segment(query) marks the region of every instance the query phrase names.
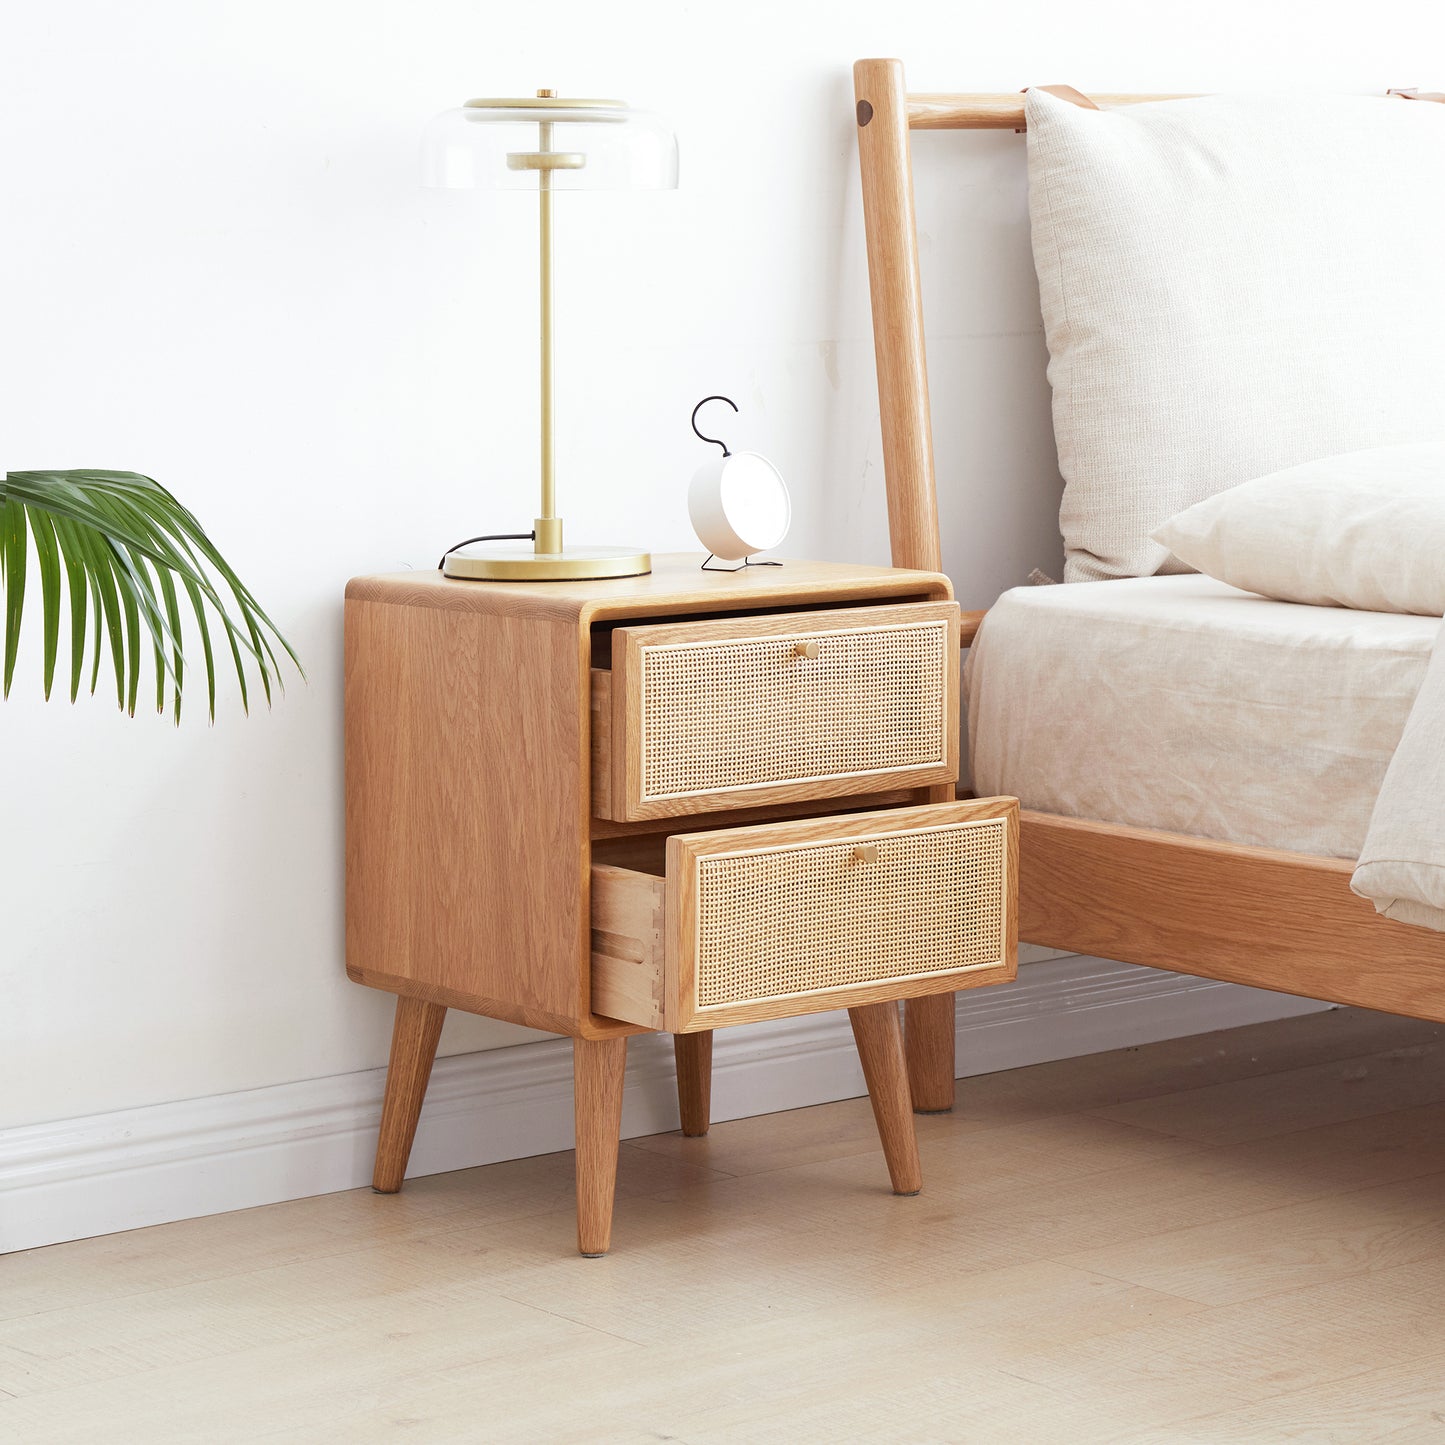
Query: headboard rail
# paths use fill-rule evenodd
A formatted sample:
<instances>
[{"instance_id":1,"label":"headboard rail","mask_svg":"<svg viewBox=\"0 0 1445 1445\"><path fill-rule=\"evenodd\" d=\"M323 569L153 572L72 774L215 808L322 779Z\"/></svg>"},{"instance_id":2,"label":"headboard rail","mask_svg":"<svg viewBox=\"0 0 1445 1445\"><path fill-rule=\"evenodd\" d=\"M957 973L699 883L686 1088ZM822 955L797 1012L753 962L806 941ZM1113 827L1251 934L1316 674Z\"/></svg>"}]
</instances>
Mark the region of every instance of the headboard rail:
<instances>
[{"instance_id":1,"label":"headboard rail","mask_svg":"<svg viewBox=\"0 0 1445 1445\"><path fill-rule=\"evenodd\" d=\"M1022 130L1026 129L1023 93L930 94L914 93L906 96L907 125L910 130ZM1102 110L1133 104L1193 98L1184 94L1099 93L1089 92L1089 98ZM897 64L890 61L861 61L860 66Z\"/></svg>"}]
</instances>

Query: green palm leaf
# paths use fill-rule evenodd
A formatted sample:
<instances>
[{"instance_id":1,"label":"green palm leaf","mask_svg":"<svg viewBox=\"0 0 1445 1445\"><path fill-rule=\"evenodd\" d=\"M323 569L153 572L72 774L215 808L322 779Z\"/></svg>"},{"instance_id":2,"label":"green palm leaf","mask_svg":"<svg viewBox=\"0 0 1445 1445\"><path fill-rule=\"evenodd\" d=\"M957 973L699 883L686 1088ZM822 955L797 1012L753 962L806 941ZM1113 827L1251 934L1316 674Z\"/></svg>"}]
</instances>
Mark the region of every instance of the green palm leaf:
<instances>
[{"instance_id":1,"label":"green palm leaf","mask_svg":"<svg viewBox=\"0 0 1445 1445\"><path fill-rule=\"evenodd\" d=\"M0 580L4 604L3 696L9 695L18 653L32 545L41 598L45 697L50 697L56 667L60 629L62 577L70 605L70 699L76 699L82 679L87 631L93 635L90 692L97 690L102 652L108 648L120 707L134 714L145 652L151 653L158 711L165 711L168 689L178 724L185 670L180 596L185 595L200 639L210 715L215 718L215 660L207 613L222 625L236 671L243 707L248 709L248 671L253 668L269 703L273 685L282 686L277 647L301 671L296 654L190 513L165 487L136 473L80 470L8 473L0 483Z\"/></svg>"}]
</instances>

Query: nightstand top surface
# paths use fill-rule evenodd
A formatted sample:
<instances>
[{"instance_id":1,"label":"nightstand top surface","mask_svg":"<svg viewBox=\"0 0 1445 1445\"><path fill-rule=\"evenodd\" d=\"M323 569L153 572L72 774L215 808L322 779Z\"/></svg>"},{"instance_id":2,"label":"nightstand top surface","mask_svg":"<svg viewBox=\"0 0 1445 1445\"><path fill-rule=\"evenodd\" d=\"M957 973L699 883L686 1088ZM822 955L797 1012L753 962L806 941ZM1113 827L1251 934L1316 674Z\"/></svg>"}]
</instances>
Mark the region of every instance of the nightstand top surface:
<instances>
[{"instance_id":1,"label":"nightstand top surface","mask_svg":"<svg viewBox=\"0 0 1445 1445\"><path fill-rule=\"evenodd\" d=\"M925 594L934 599L951 599L952 586L943 574L856 564L785 559L781 566L754 566L731 572L700 570L705 553L655 554L651 574L619 579L541 582L497 582L451 579L432 569L357 577L347 583L347 599L471 612L564 616L580 618L709 610L729 610L804 603L813 595L824 601L836 597L867 598Z\"/></svg>"}]
</instances>

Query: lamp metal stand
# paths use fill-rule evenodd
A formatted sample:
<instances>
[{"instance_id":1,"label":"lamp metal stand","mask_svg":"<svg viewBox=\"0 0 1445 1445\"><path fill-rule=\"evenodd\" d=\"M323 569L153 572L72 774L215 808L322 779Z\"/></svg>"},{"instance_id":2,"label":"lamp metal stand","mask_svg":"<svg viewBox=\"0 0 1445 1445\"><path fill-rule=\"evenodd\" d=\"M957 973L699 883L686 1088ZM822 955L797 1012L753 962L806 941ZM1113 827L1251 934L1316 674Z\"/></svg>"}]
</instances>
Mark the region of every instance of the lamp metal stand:
<instances>
[{"instance_id":1,"label":"lamp metal stand","mask_svg":"<svg viewBox=\"0 0 1445 1445\"><path fill-rule=\"evenodd\" d=\"M558 151L553 146L554 122L545 120L539 122L538 151L509 153L507 162L509 169L537 171L539 196L540 488L540 515L534 519L534 538L532 551L486 544L461 548L446 555L443 570L447 576L473 579L528 581L628 577L651 572L651 554L628 547L564 547L562 518L556 514L555 475L553 343L554 327L553 172L581 168L586 164L585 153ZM554 90L538 90L540 103L556 103Z\"/></svg>"}]
</instances>

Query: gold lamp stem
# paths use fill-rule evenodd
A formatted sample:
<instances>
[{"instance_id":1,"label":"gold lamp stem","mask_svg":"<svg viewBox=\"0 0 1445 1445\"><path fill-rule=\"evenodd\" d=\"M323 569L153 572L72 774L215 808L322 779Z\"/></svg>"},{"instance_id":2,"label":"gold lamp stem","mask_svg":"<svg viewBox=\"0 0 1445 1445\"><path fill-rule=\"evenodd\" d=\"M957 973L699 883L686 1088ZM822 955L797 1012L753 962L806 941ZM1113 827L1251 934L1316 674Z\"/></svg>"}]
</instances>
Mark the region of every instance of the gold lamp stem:
<instances>
[{"instance_id":1,"label":"gold lamp stem","mask_svg":"<svg viewBox=\"0 0 1445 1445\"><path fill-rule=\"evenodd\" d=\"M565 144L571 123L591 120L596 125L628 114L618 102L560 100L553 89L539 90L535 99L474 101L465 108L505 115L510 110L525 110L537 117L538 150L508 151L505 164L510 171L537 173L539 198L540 507L534 522L532 553L515 546L493 546L509 538L484 538L448 553L442 566L446 577L485 581L524 582L637 577L651 571L650 553L631 547L563 547L563 521L556 513L554 415L554 320L553 171L582 171L588 163L587 149L555 150L554 135L561 124L560 137ZM571 134L586 133L586 126L573 125Z\"/></svg>"},{"instance_id":2,"label":"gold lamp stem","mask_svg":"<svg viewBox=\"0 0 1445 1445\"><path fill-rule=\"evenodd\" d=\"M551 170L544 162L538 172L540 228L539 242L540 306L540 514L534 521L535 553L558 554L563 551L562 520L556 514L553 413L553 269L552 198ZM540 138L539 151L544 155L552 151L552 122L539 123ZM553 89L538 90L539 99L556 96Z\"/></svg>"}]
</instances>

